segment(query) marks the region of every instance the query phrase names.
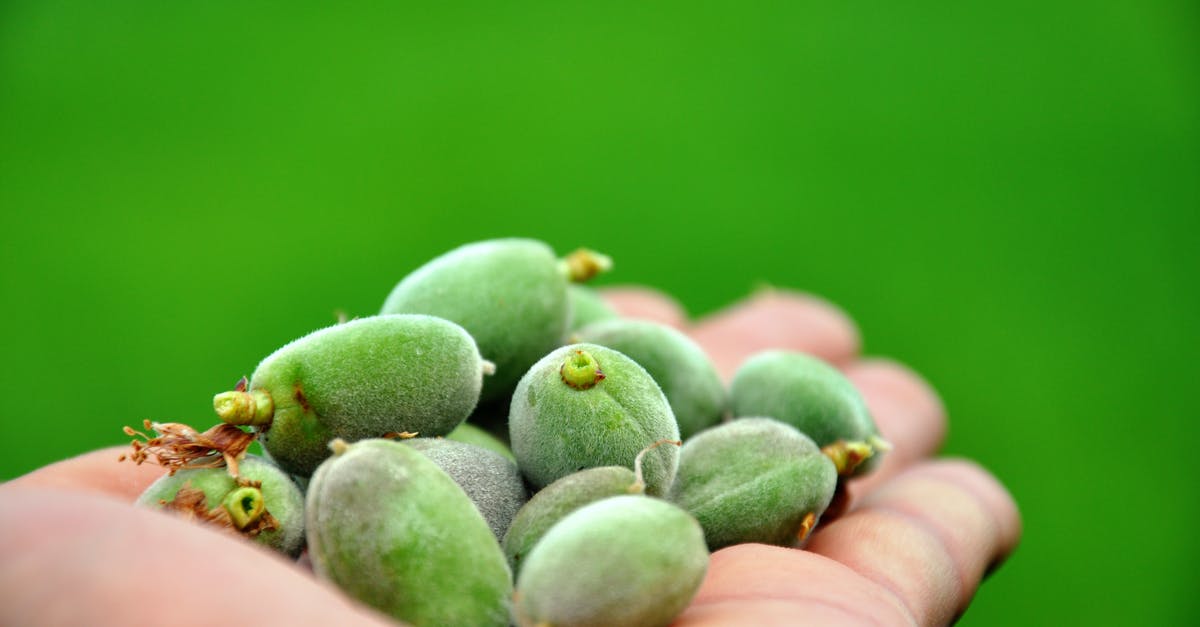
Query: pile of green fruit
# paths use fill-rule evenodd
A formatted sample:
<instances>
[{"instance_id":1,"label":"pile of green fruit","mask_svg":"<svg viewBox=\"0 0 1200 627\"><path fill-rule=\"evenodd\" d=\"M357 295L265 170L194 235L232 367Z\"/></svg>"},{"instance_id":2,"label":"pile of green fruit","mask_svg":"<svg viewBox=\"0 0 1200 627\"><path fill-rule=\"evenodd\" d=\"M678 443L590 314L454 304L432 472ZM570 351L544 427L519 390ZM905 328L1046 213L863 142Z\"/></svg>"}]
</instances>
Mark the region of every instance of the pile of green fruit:
<instances>
[{"instance_id":1,"label":"pile of green fruit","mask_svg":"<svg viewBox=\"0 0 1200 627\"><path fill-rule=\"evenodd\" d=\"M666 625L686 607L703 580L711 550L747 541L797 547L819 521L844 479L870 471L886 447L856 390L836 369L809 355L783 351L762 352L743 363L727 390L706 354L684 334L663 324L620 318L590 289L577 285L611 266L606 257L583 249L560 260L545 243L523 238L472 243L440 256L402 279L387 298L380 314L334 325L293 341L262 360L249 379L213 398L221 423L203 433L181 424L147 423L154 436L134 431L132 459L140 463L152 457L171 471L141 495L139 502L196 518L296 557L306 549L315 573L364 603L413 625ZM265 458L245 453L253 440L261 442Z\"/></svg>"}]
</instances>

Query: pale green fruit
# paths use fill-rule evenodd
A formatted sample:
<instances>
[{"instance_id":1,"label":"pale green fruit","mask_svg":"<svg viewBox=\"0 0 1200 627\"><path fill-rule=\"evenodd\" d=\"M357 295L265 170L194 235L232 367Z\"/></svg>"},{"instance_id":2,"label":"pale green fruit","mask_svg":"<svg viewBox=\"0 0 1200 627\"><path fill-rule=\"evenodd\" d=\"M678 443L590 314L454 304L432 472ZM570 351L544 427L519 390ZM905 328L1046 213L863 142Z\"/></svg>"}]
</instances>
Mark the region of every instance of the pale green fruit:
<instances>
[{"instance_id":1,"label":"pale green fruit","mask_svg":"<svg viewBox=\"0 0 1200 627\"><path fill-rule=\"evenodd\" d=\"M876 467L882 455L890 446L882 439L861 395L851 382L836 368L814 356L798 352L775 350L754 354L738 368L731 383L730 398L732 412L735 417L770 417L794 426L822 447L837 445L842 448L830 452L842 458L838 464L840 473L849 476L863 475Z\"/></svg>"},{"instance_id":2,"label":"pale green fruit","mask_svg":"<svg viewBox=\"0 0 1200 627\"><path fill-rule=\"evenodd\" d=\"M509 418L510 438L514 454L524 475L536 487L543 487L562 477L587 468L618 465L632 468L639 451L660 440L678 440L678 428L666 398L655 382L640 365L621 353L598 345L576 344L555 350L536 363L522 379L514 393ZM671 445L652 450L643 461L646 492L652 495L665 494L674 476L679 450Z\"/></svg>"},{"instance_id":3,"label":"pale green fruit","mask_svg":"<svg viewBox=\"0 0 1200 627\"><path fill-rule=\"evenodd\" d=\"M547 244L536 240L515 238L483 241L464 245L440 256L407 275L392 290L382 308L381 313L420 313L438 316L459 323L474 337L482 354L497 365L495 375L485 383L481 399L487 401L510 393L523 373L539 358L562 343L567 328L569 313L567 286L570 280L583 280L608 265L607 259L597 255L573 256L561 262ZM591 273L567 261L593 259L598 264Z\"/></svg>"},{"instance_id":4,"label":"pale green fruit","mask_svg":"<svg viewBox=\"0 0 1200 627\"><path fill-rule=\"evenodd\" d=\"M510 572L500 547L488 524L459 485L427 457L410 446L397 441L372 439L350 444L334 441L335 455L322 464L312 478L307 497L307 538L315 574L334 583L350 596L397 619L416 625L507 626L512 586Z\"/></svg>"},{"instance_id":5,"label":"pale green fruit","mask_svg":"<svg viewBox=\"0 0 1200 627\"><path fill-rule=\"evenodd\" d=\"M716 368L700 346L676 329L651 321L627 319L612 319L591 324L576 332L575 336L579 341L597 344L619 351L637 362L655 379L667 398L678 423L681 437L685 440L701 430L717 423L722 419L726 404L726 392Z\"/></svg>"},{"instance_id":6,"label":"pale green fruit","mask_svg":"<svg viewBox=\"0 0 1200 627\"><path fill-rule=\"evenodd\" d=\"M837 485L837 472L832 461L824 455L812 440L790 425L768 418L741 418L704 431L687 441L682 448L679 469L669 498L697 518L704 530L707 544L712 551L734 544L752 542L789 546L803 540L816 524L830 503Z\"/></svg>"},{"instance_id":7,"label":"pale green fruit","mask_svg":"<svg viewBox=\"0 0 1200 627\"><path fill-rule=\"evenodd\" d=\"M655 627L667 625L687 607L704 578L709 558L700 526L689 514L669 502L645 496L618 496L594 502L572 512L551 528L530 552L518 579L513 612L519 626L552 625L559 627L610 627L616 625Z\"/></svg>"},{"instance_id":8,"label":"pale green fruit","mask_svg":"<svg viewBox=\"0 0 1200 627\"><path fill-rule=\"evenodd\" d=\"M536 493L517 513L503 539L502 546L514 573L520 573L520 568L531 549L551 527L568 514L583 506L604 498L641 492L642 488L636 481L634 472L622 466L606 466L586 469L561 478Z\"/></svg>"},{"instance_id":9,"label":"pale green fruit","mask_svg":"<svg viewBox=\"0 0 1200 627\"><path fill-rule=\"evenodd\" d=\"M483 378L492 366L481 357L471 336L460 325L428 315L389 315L364 318L322 329L285 345L263 360L252 374L248 389L217 394L213 404L225 422L254 425L260 430L260 442L274 460L288 472L307 477L329 454L328 442L336 437L349 441L407 432L427 436L446 435L465 419L477 404Z\"/></svg>"},{"instance_id":10,"label":"pale green fruit","mask_svg":"<svg viewBox=\"0 0 1200 627\"><path fill-rule=\"evenodd\" d=\"M185 485L203 492L205 497L205 508L232 507L231 516L235 522L238 518L237 509L242 509L241 516L249 513L251 502L261 500L262 507L277 523L277 529L258 532L252 537L253 541L294 557L300 553L304 539L304 497L299 487L276 465L260 457L248 455L238 463L239 475L242 479L261 483L258 488L241 493L241 498L232 499L233 503L226 504L231 494L239 491L238 483L229 473L227 467L183 469L172 475L165 475L154 482L138 497L137 504L152 507L164 507L164 502L171 502Z\"/></svg>"}]
</instances>

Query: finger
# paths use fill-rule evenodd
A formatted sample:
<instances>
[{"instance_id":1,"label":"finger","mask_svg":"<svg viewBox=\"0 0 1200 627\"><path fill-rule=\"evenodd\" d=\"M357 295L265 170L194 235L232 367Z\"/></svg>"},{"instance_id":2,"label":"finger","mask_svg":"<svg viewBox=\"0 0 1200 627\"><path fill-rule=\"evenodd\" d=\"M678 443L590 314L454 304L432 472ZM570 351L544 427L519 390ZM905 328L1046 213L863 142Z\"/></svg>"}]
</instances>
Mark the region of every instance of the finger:
<instances>
[{"instance_id":1,"label":"finger","mask_svg":"<svg viewBox=\"0 0 1200 627\"><path fill-rule=\"evenodd\" d=\"M842 563L894 594L919 624L948 624L965 608L986 571L1014 549L1021 530L1016 505L1003 486L980 467L968 461L950 460L918 464L861 498L857 509L817 530L807 549Z\"/></svg>"},{"instance_id":2,"label":"finger","mask_svg":"<svg viewBox=\"0 0 1200 627\"><path fill-rule=\"evenodd\" d=\"M919 375L904 365L888 359L872 358L855 362L846 367L845 373L862 395L882 437L892 445L892 449L884 454L881 463L870 475L848 482L851 499L870 490L914 463L933 455L941 445L945 437L947 422L944 407L936 391Z\"/></svg>"},{"instance_id":3,"label":"finger","mask_svg":"<svg viewBox=\"0 0 1200 627\"><path fill-rule=\"evenodd\" d=\"M318 582L281 557L251 543L151 510L123 505L96 495L10 486L0 491L0 589L4 589L6 602L0 605L0 625L66 624L95 625L235 623L250 625L293 624L384 625L383 618L352 602L331 587Z\"/></svg>"},{"instance_id":4,"label":"finger","mask_svg":"<svg viewBox=\"0 0 1200 627\"><path fill-rule=\"evenodd\" d=\"M649 320L677 328L684 328L688 323L688 317L684 309L675 299L664 293L650 288L638 286L616 286L603 288L599 290L605 301L623 317Z\"/></svg>"},{"instance_id":5,"label":"finger","mask_svg":"<svg viewBox=\"0 0 1200 627\"><path fill-rule=\"evenodd\" d=\"M847 363L858 351L860 346L859 331L848 316L828 302L807 294L778 290L766 290L703 319L692 327L691 336L707 351L725 380L730 380L733 374L746 358L755 353L769 349L783 349L807 352L836 364Z\"/></svg>"},{"instance_id":6,"label":"finger","mask_svg":"<svg viewBox=\"0 0 1200 627\"><path fill-rule=\"evenodd\" d=\"M155 480L165 474L165 470L154 464L137 465L130 461L118 462L120 455L129 451L129 447L122 446L97 450L38 469L8 482L5 486L46 487L95 492L110 495L126 501L133 501Z\"/></svg>"},{"instance_id":7,"label":"finger","mask_svg":"<svg viewBox=\"0 0 1200 627\"><path fill-rule=\"evenodd\" d=\"M853 624L900 625L913 623L907 609L894 596L847 567L828 558L805 551L758 544L741 544L712 553L708 573L692 604L681 616L675 627L781 626Z\"/></svg>"}]
</instances>

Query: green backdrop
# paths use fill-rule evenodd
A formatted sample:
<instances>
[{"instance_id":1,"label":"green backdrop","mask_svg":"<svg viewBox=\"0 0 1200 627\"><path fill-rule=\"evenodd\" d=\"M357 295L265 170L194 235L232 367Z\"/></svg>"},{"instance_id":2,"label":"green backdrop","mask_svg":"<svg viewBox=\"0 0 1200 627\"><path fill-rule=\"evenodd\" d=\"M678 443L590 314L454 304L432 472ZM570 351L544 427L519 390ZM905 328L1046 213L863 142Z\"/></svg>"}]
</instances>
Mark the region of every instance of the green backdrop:
<instances>
[{"instance_id":1,"label":"green backdrop","mask_svg":"<svg viewBox=\"0 0 1200 627\"><path fill-rule=\"evenodd\" d=\"M426 259L466 241L509 235L541 237L563 252L584 244L610 253L618 264L607 282L654 284L676 295L695 316L711 311L765 283L811 290L841 305L861 323L867 351L908 361L939 387L952 417L946 453L980 459L1012 489L1023 512L1026 533L1019 551L983 587L963 621L968 624L1185 624L1200 614L1196 487L1188 480L1200 346L1196 242L1200 217L1200 9L1195 2L864 2L352 3L319 10L301 3L7 1L0 5L0 278L3 288L0 479L87 449L124 441L119 428L149 418L204 423L212 418L210 400L277 346L347 314L373 314L394 282Z\"/></svg>"}]
</instances>

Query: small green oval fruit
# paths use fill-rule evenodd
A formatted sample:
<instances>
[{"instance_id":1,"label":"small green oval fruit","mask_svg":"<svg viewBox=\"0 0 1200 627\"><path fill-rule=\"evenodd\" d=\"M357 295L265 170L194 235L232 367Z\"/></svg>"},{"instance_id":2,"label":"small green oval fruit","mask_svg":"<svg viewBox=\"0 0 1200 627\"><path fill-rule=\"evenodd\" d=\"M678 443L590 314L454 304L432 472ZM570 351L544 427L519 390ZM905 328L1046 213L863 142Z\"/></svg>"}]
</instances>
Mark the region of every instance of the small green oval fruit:
<instances>
[{"instance_id":1,"label":"small green oval fruit","mask_svg":"<svg viewBox=\"0 0 1200 627\"><path fill-rule=\"evenodd\" d=\"M136 500L138 505L171 509L187 508L182 513L205 520L212 520L237 530L259 543L294 557L300 553L304 538L304 498L301 491L280 468L258 456L248 455L238 463L241 486L224 467L187 469L179 470L173 475L164 475L149 486ZM176 498L185 486L202 492L202 497L187 505Z\"/></svg>"},{"instance_id":2,"label":"small green oval fruit","mask_svg":"<svg viewBox=\"0 0 1200 627\"><path fill-rule=\"evenodd\" d=\"M562 342L568 323L567 283L571 280L584 280L607 265L606 257L579 252L560 262L546 243L528 239L496 239L468 244L444 254L412 272L397 284L383 304L382 313L421 313L439 316L462 325L477 341L481 352L496 364L496 373L484 385L482 399L486 401L510 393L521 375L539 358Z\"/></svg>"},{"instance_id":3,"label":"small green oval fruit","mask_svg":"<svg viewBox=\"0 0 1200 627\"><path fill-rule=\"evenodd\" d=\"M555 350L536 363L521 380L513 396L509 418L510 440L521 471L534 486L541 488L560 478L586 468L617 465L631 467L641 449L659 440L678 440L678 428L668 402L659 387L640 365L619 352L594 344L575 344ZM643 461L647 494L664 495L674 476L679 452L676 446L663 446L651 451Z\"/></svg>"},{"instance_id":4,"label":"small green oval fruit","mask_svg":"<svg viewBox=\"0 0 1200 627\"><path fill-rule=\"evenodd\" d=\"M726 404L726 392L717 370L703 349L684 334L668 326L649 321L628 319L613 319L592 324L578 331L575 336L581 341L597 344L619 351L637 362L654 378L666 396L678 423L681 437L685 440L701 430L719 422L723 416Z\"/></svg>"},{"instance_id":5,"label":"small green oval fruit","mask_svg":"<svg viewBox=\"0 0 1200 627\"><path fill-rule=\"evenodd\" d=\"M709 561L700 525L687 513L668 502L643 496L618 496L595 502L572 512L550 529L530 553L519 576L514 600L514 616L521 626L552 625L559 627L606 627L614 625L666 626L686 608L702 582Z\"/></svg>"},{"instance_id":6,"label":"small green oval fruit","mask_svg":"<svg viewBox=\"0 0 1200 627\"><path fill-rule=\"evenodd\" d=\"M507 625L512 582L504 555L482 515L454 480L415 448L397 441L370 439L351 444L336 440L332 445L336 454L321 465L313 476L306 499L309 552L316 575L331 581L352 597L398 619L416 625Z\"/></svg>"},{"instance_id":7,"label":"small green oval fruit","mask_svg":"<svg viewBox=\"0 0 1200 627\"><path fill-rule=\"evenodd\" d=\"M605 466L586 469L560 478L538 492L517 512L503 539L502 546L514 573L519 574L524 559L532 548L549 529L568 514L585 505L608 497L639 493L634 472L624 466Z\"/></svg>"},{"instance_id":8,"label":"small green oval fruit","mask_svg":"<svg viewBox=\"0 0 1200 627\"><path fill-rule=\"evenodd\" d=\"M405 444L414 448L432 460L456 482L470 498L487 521L498 541L502 539L518 510L524 505L528 498L521 474L515 462L494 451L470 444L451 440L447 438L415 438L403 440Z\"/></svg>"},{"instance_id":9,"label":"small green oval fruit","mask_svg":"<svg viewBox=\"0 0 1200 627\"><path fill-rule=\"evenodd\" d=\"M703 528L708 546L713 551L734 544L752 542L789 546L803 540L815 525L830 503L837 485L837 472L832 461L826 457L812 440L790 425L768 418L741 418L704 431L685 443L682 449L678 473L669 498L697 518Z\"/></svg>"},{"instance_id":10,"label":"small green oval fruit","mask_svg":"<svg viewBox=\"0 0 1200 627\"><path fill-rule=\"evenodd\" d=\"M436 437L450 432L469 415L477 403L484 375L490 370L490 364L482 359L472 338L459 325L428 315L390 315L365 318L325 328L287 344L262 361L252 375L248 389L217 394L213 405L225 423L257 425L263 447L286 471L307 477L329 453L327 443L335 437L350 441L404 432Z\"/></svg>"},{"instance_id":11,"label":"small green oval fruit","mask_svg":"<svg viewBox=\"0 0 1200 627\"><path fill-rule=\"evenodd\" d=\"M569 284L568 289L568 295L569 309L571 313L568 329L574 331L594 322L618 318L618 314L603 298L595 289L580 284Z\"/></svg>"},{"instance_id":12,"label":"small green oval fruit","mask_svg":"<svg viewBox=\"0 0 1200 627\"><path fill-rule=\"evenodd\" d=\"M882 453L891 448L881 437L860 394L851 382L837 369L816 357L802 353L776 350L759 353L750 357L737 369L731 384L730 399L733 416L762 416L771 417L794 426L822 447L827 447L843 476L857 476L867 473L877 465Z\"/></svg>"}]
</instances>

